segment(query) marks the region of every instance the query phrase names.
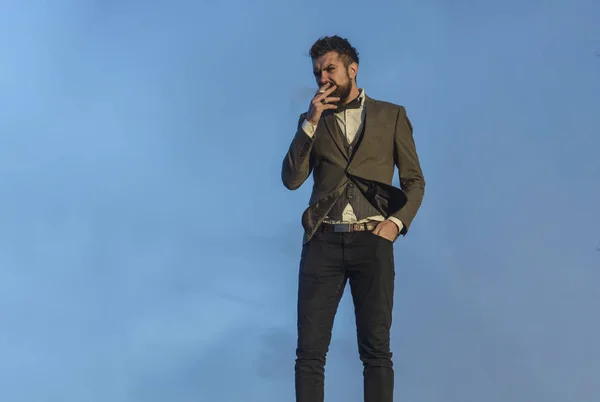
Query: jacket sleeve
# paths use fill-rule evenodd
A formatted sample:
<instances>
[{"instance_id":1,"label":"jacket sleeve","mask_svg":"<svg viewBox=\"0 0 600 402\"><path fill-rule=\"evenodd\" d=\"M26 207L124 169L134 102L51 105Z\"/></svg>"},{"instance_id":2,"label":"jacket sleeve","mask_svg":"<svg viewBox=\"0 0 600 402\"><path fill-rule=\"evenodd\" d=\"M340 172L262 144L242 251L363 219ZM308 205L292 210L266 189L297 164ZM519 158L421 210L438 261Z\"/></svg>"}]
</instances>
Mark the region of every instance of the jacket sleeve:
<instances>
[{"instance_id":1,"label":"jacket sleeve","mask_svg":"<svg viewBox=\"0 0 600 402\"><path fill-rule=\"evenodd\" d=\"M310 137L302 128L302 122L304 121L306 113L300 116L297 126L297 130L282 163L282 180L285 187L290 190L297 190L306 180L312 171L313 167L312 163L311 152L314 142L314 137Z\"/></svg>"},{"instance_id":2,"label":"jacket sleeve","mask_svg":"<svg viewBox=\"0 0 600 402\"><path fill-rule=\"evenodd\" d=\"M398 169L400 186L407 196L407 202L405 206L398 211L391 215L399 220L403 223L403 228L400 233L402 236L406 234L421 205L424 196L425 182L415 144L413 136L413 127L406 113L405 107L400 106L396 122L394 144L395 148L394 153L395 163Z\"/></svg>"}]
</instances>

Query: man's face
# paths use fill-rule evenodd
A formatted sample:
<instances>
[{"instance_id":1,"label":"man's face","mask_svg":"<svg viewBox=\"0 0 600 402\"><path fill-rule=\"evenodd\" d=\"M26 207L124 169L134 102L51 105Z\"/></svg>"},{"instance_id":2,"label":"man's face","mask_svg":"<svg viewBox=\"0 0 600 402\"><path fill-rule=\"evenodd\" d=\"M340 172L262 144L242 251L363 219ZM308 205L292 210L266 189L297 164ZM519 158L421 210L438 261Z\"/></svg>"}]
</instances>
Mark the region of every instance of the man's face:
<instances>
[{"instance_id":1,"label":"man's face","mask_svg":"<svg viewBox=\"0 0 600 402\"><path fill-rule=\"evenodd\" d=\"M313 61L313 71L318 86L320 87L328 83L336 85L337 88L332 92L330 96L339 97L341 104L348 99L353 85L353 80L356 75L357 67L355 62L346 68L338 53L334 52L329 52Z\"/></svg>"}]
</instances>

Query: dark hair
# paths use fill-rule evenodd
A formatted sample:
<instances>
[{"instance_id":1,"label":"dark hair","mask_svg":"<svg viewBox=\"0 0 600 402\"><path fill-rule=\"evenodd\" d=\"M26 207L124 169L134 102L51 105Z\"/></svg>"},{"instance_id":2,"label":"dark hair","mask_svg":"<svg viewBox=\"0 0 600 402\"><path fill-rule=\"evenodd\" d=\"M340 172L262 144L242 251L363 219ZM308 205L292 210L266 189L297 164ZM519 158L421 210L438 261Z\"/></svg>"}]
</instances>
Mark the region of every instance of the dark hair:
<instances>
[{"instance_id":1,"label":"dark hair","mask_svg":"<svg viewBox=\"0 0 600 402\"><path fill-rule=\"evenodd\" d=\"M310 57L314 60L331 51L337 52L342 59L346 67L347 67L353 62L359 63L358 53L354 47L353 48L347 39L335 35L333 36L321 37L313 44L310 50Z\"/></svg>"}]
</instances>

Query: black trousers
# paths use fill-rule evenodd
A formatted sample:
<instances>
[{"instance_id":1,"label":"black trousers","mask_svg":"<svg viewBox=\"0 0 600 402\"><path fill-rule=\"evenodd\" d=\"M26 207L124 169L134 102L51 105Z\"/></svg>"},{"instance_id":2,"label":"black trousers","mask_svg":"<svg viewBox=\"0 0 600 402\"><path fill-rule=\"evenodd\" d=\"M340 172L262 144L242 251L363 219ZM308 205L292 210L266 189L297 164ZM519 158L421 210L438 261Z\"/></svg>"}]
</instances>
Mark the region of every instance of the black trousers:
<instances>
[{"instance_id":1,"label":"black trousers","mask_svg":"<svg viewBox=\"0 0 600 402\"><path fill-rule=\"evenodd\" d=\"M296 402L323 402L326 355L329 349L334 319L347 281L349 281L355 313L359 357L363 363L364 402L393 402L394 376L390 343L395 272L393 254L393 243L370 232L334 233L319 232L303 246L299 271L297 326L298 334L295 367Z\"/></svg>"}]
</instances>

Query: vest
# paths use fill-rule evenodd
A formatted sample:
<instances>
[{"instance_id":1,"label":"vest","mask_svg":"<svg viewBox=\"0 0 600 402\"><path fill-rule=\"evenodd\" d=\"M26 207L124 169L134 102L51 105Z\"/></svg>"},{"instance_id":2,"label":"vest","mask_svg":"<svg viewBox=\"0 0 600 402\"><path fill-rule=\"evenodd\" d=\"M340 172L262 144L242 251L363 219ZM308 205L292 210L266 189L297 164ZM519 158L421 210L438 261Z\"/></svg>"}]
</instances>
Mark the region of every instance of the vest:
<instances>
[{"instance_id":1,"label":"vest","mask_svg":"<svg viewBox=\"0 0 600 402\"><path fill-rule=\"evenodd\" d=\"M358 221L371 216L382 215L365 197L352 181L350 180L342 193L327 214L328 220L342 221L342 214L347 205L350 204ZM363 123L361 129L355 136L351 144L349 143L347 137L343 134L336 120L336 135L340 135L344 138L344 142L347 147L349 157L348 165L352 159L356 150L357 149L364 134L366 124Z\"/></svg>"}]
</instances>

